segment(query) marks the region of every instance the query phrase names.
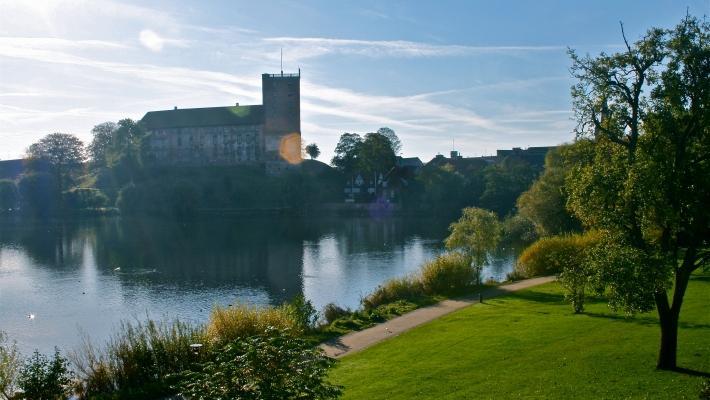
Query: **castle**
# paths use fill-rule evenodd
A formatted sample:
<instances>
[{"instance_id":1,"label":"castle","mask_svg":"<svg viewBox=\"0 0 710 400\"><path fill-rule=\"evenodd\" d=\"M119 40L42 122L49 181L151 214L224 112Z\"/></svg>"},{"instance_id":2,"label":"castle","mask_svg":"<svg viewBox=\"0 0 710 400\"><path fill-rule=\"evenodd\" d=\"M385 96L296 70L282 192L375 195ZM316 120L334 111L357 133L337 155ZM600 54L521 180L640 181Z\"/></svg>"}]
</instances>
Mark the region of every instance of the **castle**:
<instances>
[{"instance_id":1,"label":"castle","mask_svg":"<svg viewBox=\"0 0 710 400\"><path fill-rule=\"evenodd\" d=\"M300 94L300 69L298 74L262 74L262 105L234 106L167 110L149 112L141 119L148 134L148 153L150 161L158 165L263 165L268 173L278 173L291 166L301 162Z\"/></svg>"}]
</instances>

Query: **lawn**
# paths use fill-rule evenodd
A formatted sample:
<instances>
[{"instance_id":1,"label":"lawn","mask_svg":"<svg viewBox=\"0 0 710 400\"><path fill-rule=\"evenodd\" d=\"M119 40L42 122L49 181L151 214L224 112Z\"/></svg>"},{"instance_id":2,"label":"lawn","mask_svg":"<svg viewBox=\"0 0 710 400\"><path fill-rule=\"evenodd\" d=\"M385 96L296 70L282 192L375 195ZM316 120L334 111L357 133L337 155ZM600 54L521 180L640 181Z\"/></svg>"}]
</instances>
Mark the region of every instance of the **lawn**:
<instances>
[{"instance_id":1,"label":"lawn","mask_svg":"<svg viewBox=\"0 0 710 400\"><path fill-rule=\"evenodd\" d=\"M623 315L611 312L602 300L589 301L584 314L574 315L570 305L565 303L559 284L553 283L490 300L454 313L356 354L343 358L331 374L332 381L344 386L344 399L386 399L569 398L615 399L624 398L679 399L685 398L698 399L702 378L677 372L655 371L655 364L659 335L655 312L628 318ZM710 276L695 275L691 280L681 314L678 362L681 367L697 371L710 372Z\"/></svg>"}]
</instances>

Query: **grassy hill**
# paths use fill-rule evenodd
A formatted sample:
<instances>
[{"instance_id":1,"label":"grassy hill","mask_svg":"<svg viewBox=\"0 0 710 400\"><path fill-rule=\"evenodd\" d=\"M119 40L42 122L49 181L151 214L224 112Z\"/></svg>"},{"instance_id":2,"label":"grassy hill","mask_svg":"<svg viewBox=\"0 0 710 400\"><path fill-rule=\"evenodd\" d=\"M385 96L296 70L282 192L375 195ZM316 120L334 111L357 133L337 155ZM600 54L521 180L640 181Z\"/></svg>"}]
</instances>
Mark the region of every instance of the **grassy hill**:
<instances>
[{"instance_id":1,"label":"grassy hill","mask_svg":"<svg viewBox=\"0 0 710 400\"><path fill-rule=\"evenodd\" d=\"M331 374L332 381L344 386L344 399L388 399L561 398L617 399L621 398L696 399L700 390L701 378L682 373L654 370L659 334L655 312L630 318L611 312L602 300L590 301L584 314L574 315L569 304L564 303L561 288L555 283L534 288L487 301L452 314L362 352L344 358ZM680 366L697 371L710 372L710 315L706 306L710 303L710 275L692 277L681 316L678 361Z\"/></svg>"}]
</instances>

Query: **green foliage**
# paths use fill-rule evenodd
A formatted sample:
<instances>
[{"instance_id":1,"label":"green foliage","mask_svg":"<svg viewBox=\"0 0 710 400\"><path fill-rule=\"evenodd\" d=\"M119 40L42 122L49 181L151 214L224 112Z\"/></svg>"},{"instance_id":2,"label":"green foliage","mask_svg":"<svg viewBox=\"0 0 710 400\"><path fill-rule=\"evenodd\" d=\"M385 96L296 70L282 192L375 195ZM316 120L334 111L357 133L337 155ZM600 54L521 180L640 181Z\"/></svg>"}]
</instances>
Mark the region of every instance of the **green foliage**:
<instances>
[{"instance_id":1,"label":"green foliage","mask_svg":"<svg viewBox=\"0 0 710 400\"><path fill-rule=\"evenodd\" d=\"M111 149L113 142L114 134L119 125L113 122L104 122L93 127L91 131L92 137L92 142L87 147L87 151L90 157L92 164L95 168L100 167L105 167L107 163L107 155Z\"/></svg>"},{"instance_id":2,"label":"green foliage","mask_svg":"<svg viewBox=\"0 0 710 400\"><path fill-rule=\"evenodd\" d=\"M591 149L591 142L583 140L570 144L561 146L548 152L545 161L545 168L543 173L532 185L528 190L522 193L516 202L519 214L528 220L532 221L539 236L548 236L577 231L581 228L578 220L570 214L566 207L568 196L568 190L564 183L571 170L587 157Z\"/></svg>"},{"instance_id":3,"label":"green foliage","mask_svg":"<svg viewBox=\"0 0 710 400\"><path fill-rule=\"evenodd\" d=\"M91 398L99 396L115 396L122 399L152 399L172 393L170 375L186 370L195 362L200 360L200 355L195 355L190 349L191 344L200 343L205 345L205 351L209 344L205 337L202 329L177 320L170 322L157 322L150 320L133 324L124 321L104 349L97 349L87 340L83 347L72 356L82 382L81 390L83 398Z\"/></svg>"},{"instance_id":4,"label":"green foliage","mask_svg":"<svg viewBox=\"0 0 710 400\"><path fill-rule=\"evenodd\" d=\"M27 159L47 161L56 173L61 187L64 190L71 182L72 174L82 168L82 164L86 158L83 142L73 135L61 133L51 133L30 146L27 152Z\"/></svg>"},{"instance_id":5,"label":"green foliage","mask_svg":"<svg viewBox=\"0 0 710 400\"><path fill-rule=\"evenodd\" d=\"M0 399L7 400L12 399L13 396L16 390L16 379L21 366L20 355L17 349L16 343L9 341L6 334L0 330Z\"/></svg>"},{"instance_id":6,"label":"green foliage","mask_svg":"<svg viewBox=\"0 0 710 400\"><path fill-rule=\"evenodd\" d=\"M478 278L477 270L471 267L471 260L469 256L458 252L454 252L441 255L423 265L420 272L420 279L423 291L429 295L443 295L460 294L469 289L477 282Z\"/></svg>"},{"instance_id":7,"label":"green foliage","mask_svg":"<svg viewBox=\"0 0 710 400\"><path fill-rule=\"evenodd\" d=\"M686 287L691 273L710 261L706 250L710 242L710 207L710 166L707 156L710 145L710 114L707 107L710 102L710 75L708 71L710 23L688 15L672 30L652 29L636 43L628 44L624 52L594 57L580 57L572 52L573 74L578 81L573 90L573 99L579 122L577 134L595 139L593 163L578 166L568 179L569 207L586 227L609 230L617 242L596 259L607 280L599 283L610 288L612 304L631 312L652 308L651 297L661 319L661 343L657 368L672 369L676 367L677 324ZM675 284L669 285L668 276L673 276Z\"/></svg>"},{"instance_id":8,"label":"green foliage","mask_svg":"<svg viewBox=\"0 0 710 400\"><path fill-rule=\"evenodd\" d=\"M346 133L342 134L336 147L334 153L331 163L335 168L349 176L356 171L359 154L359 150L362 143L362 139L357 133Z\"/></svg>"},{"instance_id":9,"label":"green foliage","mask_svg":"<svg viewBox=\"0 0 710 400\"><path fill-rule=\"evenodd\" d=\"M72 375L68 368L68 361L60 355L59 350L55 348L55 354L51 360L37 351L25 362L19 373L17 380L17 385L21 391L20 398L28 400L63 400L68 396L71 391L70 385L72 380Z\"/></svg>"},{"instance_id":10,"label":"green foliage","mask_svg":"<svg viewBox=\"0 0 710 400\"><path fill-rule=\"evenodd\" d=\"M477 268L481 267L486 263L488 253L497 247L501 237L501 228L496 214L490 211L478 208L466 208L462 210L462 215L459 220L451 224L449 228L450 233L444 242L447 249L452 250L460 251L471 259L473 266Z\"/></svg>"},{"instance_id":11,"label":"green foliage","mask_svg":"<svg viewBox=\"0 0 710 400\"><path fill-rule=\"evenodd\" d=\"M209 360L201 365L198 371L185 372L176 387L182 395L195 400L230 399L271 399L275 400L288 399L332 399L340 397L341 389L326 382L326 373L335 361L322 354L321 350L302 339L296 338L291 334L271 329L264 334L235 340L214 351Z\"/></svg>"},{"instance_id":12,"label":"green foliage","mask_svg":"<svg viewBox=\"0 0 710 400\"><path fill-rule=\"evenodd\" d=\"M485 185L479 201L481 207L494 211L500 216L504 216L514 209L516 200L524 191L528 189L534 180L538 173L537 169L524 160L514 156L510 156L505 158L502 162L488 166L484 171L484 177Z\"/></svg>"},{"instance_id":13,"label":"green foliage","mask_svg":"<svg viewBox=\"0 0 710 400\"><path fill-rule=\"evenodd\" d=\"M705 378L702 384L700 393L699 398L701 400L710 400L710 378Z\"/></svg>"},{"instance_id":14,"label":"green foliage","mask_svg":"<svg viewBox=\"0 0 710 400\"><path fill-rule=\"evenodd\" d=\"M314 328L315 328L318 318L318 313L310 301L305 299L304 295L299 294L290 302L286 306L290 309L294 316L294 318L299 326L300 330L306 332Z\"/></svg>"},{"instance_id":15,"label":"green foliage","mask_svg":"<svg viewBox=\"0 0 710 400\"><path fill-rule=\"evenodd\" d=\"M212 343L225 344L235 340L263 333L270 327L289 332L295 335L300 335L305 331L299 319L303 316L297 316L292 307L287 304L277 307L256 308L245 305L236 305L227 307L215 306L212 311L206 327L206 335Z\"/></svg>"},{"instance_id":16,"label":"green foliage","mask_svg":"<svg viewBox=\"0 0 710 400\"><path fill-rule=\"evenodd\" d=\"M316 143L311 143L306 146L305 149L306 154L313 160L317 159L320 154L321 153L319 148Z\"/></svg>"},{"instance_id":17,"label":"green foliage","mask_svg":"<svg viewBox=\"0 0 710 400\"><path fill-rule=\"evenodd\" d=\"M25 174L19 181L18 186L21 208L24 212L38 216L45 217L55 213L60 202L60 194L59 185L53 174L42 172Z\"/></svg>"},{"instance_id":18,"label":"green foliage","mask_svg":"<svg viewBox=\"0 0 710 400\"><path fill-rule=\"evenodd\" d=\"M509 244L513 244L530 243L537 239L538 235L535 224L529 219L519 214L506 217L503 221L501 226L502 234L502 242Z\"/></svg>"},{"instance_id":19,"label":"green foliage","mask_svg":"<svg viewBox=\"0 0 710 400\"><path fill-rule=\"evenodd\" d=\"M402 145L400 140L396 134L394 130L388 127L382 127L377 130L377 134L381 135L388 139L391 148L394 154L398 156L401 151Z\"/></svg>"},{"instance_id":20,"label":"green foliage","mask_svg":"<svg viewBox=\"0 0 710 400\"><path fill-rule=\"evenodd\" d=\"M90 209L104 207L108 205L109 199L101 190L93 188L75 188L63 193L63 200L65 206L71 209Z\"/></svg>"},{"instance_id":21,"label":"green foliage","mask_svg":"<svg viewBox=\"0 0 710 400\"><path fill-rule=\"evenodd\" d=\"M0 179L0 213L17 208L19 200L19 195L17 187L13 180L4 179Z\"/></svg>"},{"instance_id":22,"label":"green foliage","mask_svg":"<svg viewBox=\"0 0 710 400\"><path fill-rule=\"evenodd\" d=\"M372 176L372 174L386 174L395 165L396 157L391 144L390 140L386 137L378 133L367 133L362 143L358 146L357 163L357 170L368 176Z\"/></svg>"},{"instance_id":23,"label":"green foliage","mask_svg":"<svg viewBox=\"0 0 710 400\"><path fill-rule=\"evenodd\" d=\"M177 217L193 217L197 212L200 202L200 196L197 186L188 181L179 181L172 187L172 191L170 197L170 202L173 211L172 214Z\"/></svg>"},{"instance_id":24,"label":"green foliage","mask_svg":"<svg viewBox=\"0 0 710 400\"><path fill-rule=\"evenodd\" d=\"M344 309L338 306L334 303L327 303L324 307L322 314L326 324L331 324L336 320L340 318L344 317L352 313L349 309Z\"/></svg>"}]
</instances>

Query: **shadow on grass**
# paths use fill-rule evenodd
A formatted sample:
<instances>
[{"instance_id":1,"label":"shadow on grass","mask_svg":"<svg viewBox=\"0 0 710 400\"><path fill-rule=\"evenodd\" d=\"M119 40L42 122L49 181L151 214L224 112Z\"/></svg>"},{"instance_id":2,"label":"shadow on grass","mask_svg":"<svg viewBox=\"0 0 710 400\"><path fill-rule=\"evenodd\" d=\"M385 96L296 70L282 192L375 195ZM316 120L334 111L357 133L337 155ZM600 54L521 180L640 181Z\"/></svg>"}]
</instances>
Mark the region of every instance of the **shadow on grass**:
<instances>
[{"instance_id":1,"label":"shadow on grass","mask_svg":"<svg viewBox=\"0 0 710 400\"><path fill-rule=\"evenodd\" d=\"M710 378L710 372L707 372L695 370L687 368L680 367L676 367L675 369L668 370L671 372L675 372L686 375L693 376Z\"/></svg>"},{"instance_id":2,"label":"shadow on grass","mask_svg":"<svg viewBox=\"0 0 710 400\"><path fill-rule=\"evenodd\" d=\"M690 277L690 280L693 281L710 282L710 275L695 275Z\"/></svg>"},{"instance_id":3,"label":"shadow on grass","mask_svg":"<svg viewBox=\"0 0 710 400\"><path fill-rule=\"evenodd\" d=\"M627 316L615 314L584 312L583 315L595 318L602 318L622 322L632 323L640 325L658 325L658 319L647 316ZM710 324L695 323L691 323L680 321L679 324L679 328L686 329L710 329Z\"/></svg>"}]
</instances>

